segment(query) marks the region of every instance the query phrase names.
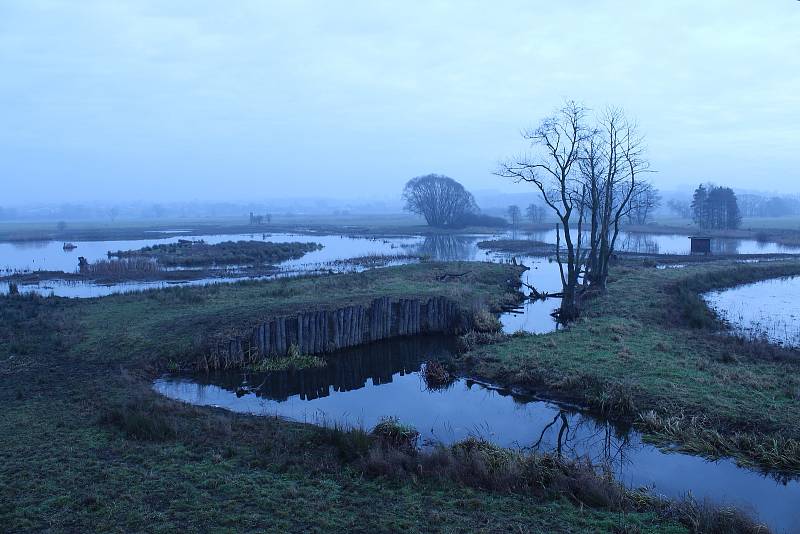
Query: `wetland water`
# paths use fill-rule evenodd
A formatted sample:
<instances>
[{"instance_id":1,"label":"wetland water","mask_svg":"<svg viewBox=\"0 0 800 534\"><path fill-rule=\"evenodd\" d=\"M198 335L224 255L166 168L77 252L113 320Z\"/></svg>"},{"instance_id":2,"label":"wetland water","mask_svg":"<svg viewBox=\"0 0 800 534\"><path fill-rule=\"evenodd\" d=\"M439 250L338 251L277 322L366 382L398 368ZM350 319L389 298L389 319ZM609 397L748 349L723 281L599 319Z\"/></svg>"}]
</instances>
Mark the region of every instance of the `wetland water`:
<instances>
[{"instance_id":1,"label":"wetland water","mask_svg":"<svg viewBox=\"0 0 800 534\"><path fill-rule=\"evenodd\" d=\"M215 405L242 412L280 416L306 422L339 422L370 427L382 416L393 415L418 428L425 439L448 443L476 434L506 446L531 447L540 439L539 450L561 449L563 454L611 464L619 479L632 486L650 485L658 493L677 498L690 491L696 497L731 503L756 511L760 518L783 532L800 531L800 519L795 505L800 501L800 489L796 480L783 484L754 472L736 467L730 460L711 462L685 454L666 454L643 442L637 433L559 406L460 379L443 391L427 391L419 373L421 362L434 355L448 356L453 348L429 338L408 338L375 344L336 355L324 370L244 375L240 373L163 377L153 386L164 395L196 404ZM513 256L478 249L478 241L516 237L555 243L555 231L515 236L511 234L384 238L296 234L184 235L180 238L214 242L248 240L318 242L325 248L279 265L281 276L320 272L359 270L367 267L351 259L379 255L399 256L392 263L410 262L409 255L422 255L438 260L507 261ZM141 240L76 242L76 250L64 251L61 242L27 243L0 243L0 270L48 270L76 272L78 255L93 261L106 258L108 251L135 249L154 244L176 242L180 237L159 238ZM175 285L167 282L132 282L105 286L87 283L50 281L23 287L19 290L73 297L89 297ZM763 310L776 309L765 300L764 287L745 286L706 297L713 306L733 312L742 324L764 317L753 304L763 303ZM557 327L549 313L559 305L556 300L529 302L500 316L504 331L549 332ZM630 252L688 254L689 241L685 236L622 234L619 247ZM544 291L560 290L559 266L544 257L515 256L530 269L523 274L523 280ZM775 244L736 240L719 240L715 251L727 253L790 253L799 251ZM785 311L800 301L800 282L767 282ZM234 277L178 282L194 285L242 280ZM243 383L258 390L237 397ZM735 306L744 298L752 298L752 304ZM558 436L563 424L565 429L559 443Z\"/></svg>"},{"instance_id":2,"label":"wetland water","mask_svg":"<svg viewBox=\"0 0 800 534\"><path fill-rule=\"evenodd\" d=\"M330 355L326 367L301 371L254 373L232 371L198 375L169 375L154 381L155 390L168 397L197 405L216 406L238 412L267 416L276 416L317 424L340 424L370 429L384 416L397 416L401 422L415 426L421 434L422 443L439 442L447 444L472 436L479 436L502 446L560 453L566 457L591 459L595 464L607 464L619 479L631 487L648 487L657 494L678 498L690 492L695 498L736 505L753 512L779 532L797 532L800 528L800 484L796 480L785 483L737 466L730 460L711 462L696 456L678 453L665 453L643 442L639 433L570 408L462 379L457 380L448 388L433 391L427 388L419 370L427 359L451 357L454 350L453 339L437 336L416 336L379 342Z\"/></svg>"},{"instance_id":3,"label":"wetland water","mask_svg":"<svg viewBox=\"0 0 800 534\"><path fill-rule=\"evenodd\" d=\"M378 256L398 256L388 264L398 264L416 261L409 255L420 255L437 260L506 261L511 255L489 252L478 248L476 243L492 237L483 235L420 237L369 238L333 235L274 234L241 234L237 235L203 235L190 237L211 244L225 241L262 240L277 242L315 242L323 245L322 249L308 253L301 258L278 264L279 274L261 277L265 279L311 273L356 271L367 268L353 259ZM189 236L162 239L127 241L98 241L76 242L77 248L70 251L62 250L62 242L30 243L0 243L0 269L7 272L15 270L48 270L70 272L76 272L78 256L85 256L89 262L106 259L108 251L137 249L155 244L176 242ZM99 297L115 293L156 289L171 286L234 282L244 278L222 277L185 281L122 282L108 285L60 280L48 280L36 284L20 285L20 291L59 296L81 298ZM537 333L553 331L558 324L549 314L559 306L557 301L527 302L519 308L500 315L504 331L511 333L520 330ZM524 280L545 291L556 291L561 287L557 264L543 257L517 256L517 260L532 268L523 275ZM0 292L8 292L8 284L0 283Z\"/></svg>"},{"instance_id":4,"label":"wetland water","mask_svg":"<svg viewBox=\"0 0 800 534\"><path fill-rule=\"evenodd\" d=\"M529 233L504 232L493 235L461 235L370 238L339 235L324 235L269 233L194 235L189 232L179 236L161 237L155 231L153 239L92 241L76 241L77 248L64 251L60 241L30 242L0 242L0 273L43 270L76 273L79 255L91 262L107 259L107 251L128 250L159 244L173 243L181 239L203 240L211 245L225 241L256 240L279 242L299 241L320 243L324 247L301 258L277 264L280 273L259 277L263 279L312 273L362 270L369 265L354 260L358 258L381 256L397 256L387 264L397 264L415 261L408 256L419 255L438 260L507 261L512 255L480 250L477 242L484 240L516 238L551 243L557 242L555 230ZM20 285L19 291L76 298L99 297L114 293L146 290L178 285L199 285L234 282L244 278L223 273L215 277L191 280L133 281L105 284L57 280ZM519 330L535 333L551 332L558 325L549 314L559 306L557 300L526 302L523 306L500 316L504 331L510 333ZM623 233L619 237L619 249L632 252L682 254L689 254L689 241L686 235ZM532 269L523 275L523 279L543 291L554 292L560 289L558 266L543 257L516 257ZM718 239L713 241L716 252L735 253L791 253L800 249L749 240ZM0 293L8 292L8 284L0 282Z\"/></svg>"},{"instance_id":5,"label":"wetland water","mask_svg":"<svg viewBox=\"0 0 800 534\"><path fill-rule=\"evenodd\" d=\"M339 235L323 235L276 233L193 235L188 232L183 235L163 238L156 233L152 239L132 240L76 241L77 248L63 251L62 242L0 242L0 273L43 270L76 273L79 255L91 262L107 259L107 251L130 250L158 244L173 243L181 239L202 240L210 244L228 241L316 242L322 244L323 248L296 259L278 264L279 273L258 277L262 279L313 273L357 271L368 268L369 264L358 262L358 258L388 256L390 265L416 261L409 256L424 256L435 260L508 261L513 255L478 249L477 242L485 240L515 238L551 243L557 242L555 230L522 234L507 232L490 235L460 235L371 238ZM75 298L99 297L115 293L147 290L179 285L200 285L235 282L244 279L231 273L222 273L214 277L191 280L132 281L104 284L59 280L52 280L20 285L19 291ZM543 301L527 301L518 308L501 314L500 319L506 334L520 330L533 333L543 333L555 330L559 324L549 315L560 303L552 299ZM684 235L621 233L619 240L619 250L644 253L689 254L689 239ZM558 265L545 257L517 256L517 260L531 268L523 276L523 280L542 291L555 292L561 287ZM775 244L744 240L719 239L714 241L717 252L734 253L766 253L795 252L799 250ZM8 292L8 284L0 282L0 293Z\"/></svg>"},{"instance_id":6,"label":"wetland water","mask_svg":"<svg viewBox=\"0 0 800 534\"><path fill-rule=\"evenodd\" d=\"M705 294L704 298L710 307L731 326L733 333L749 339L763 339L773 343L794 347L800 347L800 277L788 277L761 281Z\"/></svg>"}]
</instances>

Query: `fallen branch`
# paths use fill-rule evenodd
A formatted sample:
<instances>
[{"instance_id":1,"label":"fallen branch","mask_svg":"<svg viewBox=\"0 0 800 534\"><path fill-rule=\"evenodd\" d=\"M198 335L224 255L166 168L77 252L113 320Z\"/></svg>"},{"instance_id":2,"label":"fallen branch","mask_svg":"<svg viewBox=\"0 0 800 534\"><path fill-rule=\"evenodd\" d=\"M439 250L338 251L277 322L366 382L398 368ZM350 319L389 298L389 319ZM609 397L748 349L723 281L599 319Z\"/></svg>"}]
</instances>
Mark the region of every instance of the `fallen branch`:
<instances>
[{"instance_id":1,"label":"fallen branch","mask_svg":"<svg viewBox=\"0 0 800 534\"><path fill-rule=\"evenodd\" d=\"M533 286L522 281L522 285L529 289L531 292L530 298L534 300L542 300L550 298L563 298L563 292L550 293L546 292L540 292Z\"/></svg>"},{"instance_id":2,"label":"fallen branch","mask_svg":"<svg viewBox=\"0 0 800 534\"><path fill-rule=\"evenodd\" d=\"M437 278L438 281L446 281L450 278L459 278L471 273L473 271L467 271L463 273L446 273L438 277Z\"/></svg>"}]
</instances>

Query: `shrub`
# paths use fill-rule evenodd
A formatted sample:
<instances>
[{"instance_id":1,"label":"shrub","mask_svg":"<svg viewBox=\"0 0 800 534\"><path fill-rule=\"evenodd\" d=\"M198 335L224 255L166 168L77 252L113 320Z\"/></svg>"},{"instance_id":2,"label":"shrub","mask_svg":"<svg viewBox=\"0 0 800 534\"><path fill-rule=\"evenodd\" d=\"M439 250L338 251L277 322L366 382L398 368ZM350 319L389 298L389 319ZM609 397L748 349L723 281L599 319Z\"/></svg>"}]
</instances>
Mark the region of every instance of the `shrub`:
<instances>
[{"instance_id":1,"label":"shrub","mask_svg":"<svg viewBox=\"0 0 800 534\"><path fill-rule=\"evenodd\" d=\"M479 332L471 329L470 331L460 336L457 341L457 350L462 353L468 352L481 345L486 345L502 341L507 336L501 332Z\"/></svg>"},{"instance_id":2,"label":"shrub","mask_svg":"<svg viewBox=\"0 0 800 534\"><path fill-rule=\"evenodd\" d=\"M500 320L493 314L484 308L479 308L474 310L472 316L472 323L473 329L479 332L494 332L499 331L502 327Z\"/></svg>"},{"instance_id":3,"label":"shrub","mask_svg":"<svg viewBox=\"0 0 800 534\"><path fill-rule=\"evenodd\" d=\"M443 389L450 386L455 380L455 378L442 363L435 361L428 361L423 365L422 375L427 388L431 390Z\"/></svg>"},{"instance_id":4,"label":"shrub","mask_svg":"<svg viewBox=\"0 0 800 534\"><path fill-rule=\"evenodd\" d=\"M415 451L420 434L414 427L401 424L399 420L395 417L385 417L372 429L372 435L378 438L384 446L392 447L406 451Z\"/></svg>"}]
</instances>

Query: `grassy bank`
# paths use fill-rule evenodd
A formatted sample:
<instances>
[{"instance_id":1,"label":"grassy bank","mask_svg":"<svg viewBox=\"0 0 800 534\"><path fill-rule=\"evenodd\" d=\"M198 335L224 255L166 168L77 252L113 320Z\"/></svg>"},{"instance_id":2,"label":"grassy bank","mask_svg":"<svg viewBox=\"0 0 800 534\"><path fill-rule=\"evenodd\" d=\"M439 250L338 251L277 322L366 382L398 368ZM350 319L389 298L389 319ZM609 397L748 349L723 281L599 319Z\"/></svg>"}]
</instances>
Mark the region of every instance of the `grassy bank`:
<instances>
[{"instance_id":1,"label":"grassy bank","mask_svg":"<svg viewBox=\"0 0 800 534\"><path fill-rule=\"evenodd\" d=\"M482 378L577 401L613 417L636 421L651 440L712 457L733 455L741 463L795 474L800 473L800 358L797 352L759 343L751 343L722 334L724 326L710 311L697 293L765 278L800 274L800 263L794 261L759 264L713 263L666 270L620 265L613 272L607 295L590 302L582 318L562 332L539 336L516 336L498 344L482 346L463 356L463 365Z\"/></svg>"},{"instance_id":2,"label":"grassy bank","mask_svg":"<svg viewBox=\"0 0 800 534\"><path fill-rule=\"evenodd\" d=\"M181 240L177 243L160 244L133 250L110 252L108 256L118 258L151 260L167 267L193 267L217 265L239 265L272 264L299 258L308 253L322 248L320 244L295 242L279 243L252 241L230 241L214 244L209 244L202 241Z\"/></svg>"},{"instance_id":3,"label":"grassy bank","mask_svg":"<svg viewBox=\"0 0 800 534\"><path fill-rule=\"evenodd\" d=\"M183 289L84 301L21 297L0 299L0 400L4 408L0 423L0 523L5 531L159 531L260 530L305 532L326 531L410 531L607 530L619 523L618 513L582 508L563 498L539 499L441 480L411 482L377 475L366 477L355 456L365 454L363 433L332 430L187 406L160 398L149 388L149 378L161 361L190 346L201 329L213 328L240 306L252 311L288 311L309 304L318 305L359 298L376 291L391 294L422 294L435 291L466 299L469 295L491 301L502 297L515 273L504 267L487 265L468 283L460 281L437 283L434 274L450 267L418 266L354 275L197 289ZM650 514L633 514L626 520L650 532L676 532Z\"/></svg>"},{"instance_id":4,"label":"grassy bank","mask_svg":"<svg viewBox=\"0 0 800 534\"><path fill-rule=\"evenodd\" d=\"M193 361L198 351L205 350L207 341L217 335L245 331L273 316L292 315L302 311L342 308L346 306L366 304L381 296L396 298L425 298L431 296L444 296L456 301L466 311L475 307L493 309L515 302L519 298L517 287L520 268L487 263L453 263L425 263L379 269L358 273L300 277L266 283L253 281L198 287L177 287L137 294L114 295L79 303L84 325L97 335L90 336L89 341L94 343L116 337L120 361L131 362L134 355L143 355L146 361L141 364L160 364L182 358ZM468 273L461 277L440 279L448 273ZM105 354L106 361L117 361L117 354Z\"/></svg>"},{"instance_id":5,"label":"grassy bank","mask_svg":"<svg viewBox=\"0 0 800 534\"><path fill-rule=\"evenodd\" d=\"M360 430L329 429L184 405L154 394L149 381L172 359L196 349L204 333L263 314L288 313L309 307L340 306L380 295L402 297L444 295L480 309L498 306L513 298L519 269L497 264L420 264L356 274L199 288L184 288L87 300L0 296L0 400L4 408L0 423L0 521L5 531L193 531L228 530L388 532L631 532L676 533L690 531L687 524L705 525L696 532L755 532L752 525L735 514L684 504L661 503L623 490L609 478L586 465L512 453L474 441L422 454ZM467 271L469 276L441 278L444 273Z\"/></svg>"},{"instance_id":6,"label":"grassy bank","mask_svg":"<svg viewBox=\"0 0 800 534\"><path fill-rule=\"evenodd\" d=\"M279 243L255 241L222 242L213 245L200 241L181 240L177 243L161 244L134 250L108 252L109 259L80 264L78 272L44 271L20 272L0 277L0 281L9 281L21 284L32 284L53 280L110 284L128 281L187 281L223 277L256 277L272 274L280 270L275 264L300 257L323 247L319 244L297 242Z\"/></svg>"},{"instance_id":7,"label":"grassy bank","mask_svg":"<svg viewBox=\"0 0 800 534\"><path fill-rule=\"evenodd\" d=\"M800 256L793 254L776 253L756 254L729 254L715 253L711 255L664 254L660 253L637 252L617 251L614 256L628 261L633 260L642 260L644 266L656 266L656 262L663 264L677 264L718 263L725 260L777 260L798 259ZM519 255L546 256L554 256L556 251L555 245L526 239L497 239L477 242L477 246L482 249ZM644 262L650 262L645 265Z\"/></svg>"}]
</instances>

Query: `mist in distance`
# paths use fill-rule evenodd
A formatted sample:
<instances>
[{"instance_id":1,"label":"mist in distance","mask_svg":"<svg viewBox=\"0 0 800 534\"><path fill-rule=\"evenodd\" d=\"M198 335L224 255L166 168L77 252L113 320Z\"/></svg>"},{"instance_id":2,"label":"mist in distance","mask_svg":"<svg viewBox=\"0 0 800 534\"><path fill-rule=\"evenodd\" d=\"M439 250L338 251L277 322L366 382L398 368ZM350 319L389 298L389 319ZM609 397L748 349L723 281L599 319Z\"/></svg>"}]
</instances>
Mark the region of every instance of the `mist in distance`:
<instances>
[{"instance_id":1,"label":"mist in distance","mask_svg":"<svg viewBox=\"0 0 800 534\"><path fill-rule=\"evenodd\" d=\"M432 172L452 176L480 198L495 195L498 207L509 203L506 196L536 193L491 174L501 158L527 149L519 134L571 98L599 111L607 105L623 106L646 136L654 183L661 191L682 191L687 197L700 182L715 182L741 190L800 194L798 135L800 116L800 10L799 2L685 1L643 5L617 1L559 5L548 2L446 2L411 4L356 2L343 7L323 2L207 2L10 0L0 5L0 95L4 111L0 139L0 207L34 204L237 203L257 202L261 206L296 204L286 199L308 198L309 209L401 210L400 193L407 179Z\"/></svg>"}]
</instances>

